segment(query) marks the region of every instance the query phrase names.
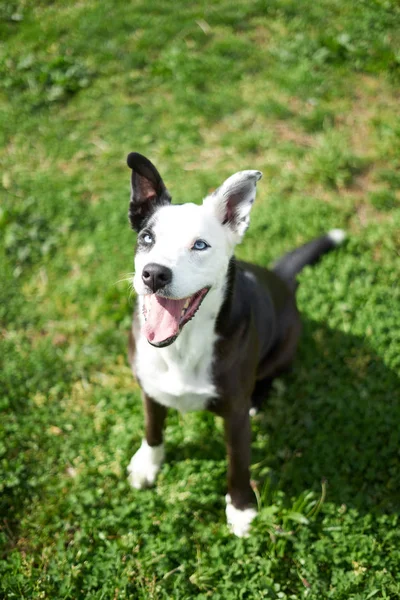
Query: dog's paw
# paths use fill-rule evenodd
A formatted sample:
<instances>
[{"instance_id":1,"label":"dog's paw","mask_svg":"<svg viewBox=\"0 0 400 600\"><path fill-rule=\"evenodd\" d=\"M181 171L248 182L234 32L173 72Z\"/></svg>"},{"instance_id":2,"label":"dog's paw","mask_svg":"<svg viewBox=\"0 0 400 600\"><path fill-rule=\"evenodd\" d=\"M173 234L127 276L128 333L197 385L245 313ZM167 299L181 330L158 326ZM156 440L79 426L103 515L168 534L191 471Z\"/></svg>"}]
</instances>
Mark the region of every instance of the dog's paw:
<instances>
[{"instance_id":1,"label":"dog's paw","mask_svg":"<svg viewBox=\"0 0 400 600\"><path fill-rule=\"evenodd\" d=\"M131 486L137 489L142 489L153 485L163 462L164 462L165 453L163 444L153 447L149 446L145 440L143 440L142 445L132 458L127 468L128 474L128 480Z\"/></svg>"},{"instance_id":2,"label":"dog's paw","mask_svg":"<svg viewBox=\"0 0 400 600\"><path fill-rule=\"evenodd\" d=\"M226 514L228 527L232 533L238 537L248 537L251 523L258 513L255 508L238 509L233 506L229 493L226 497Z\"/></svg>"}]
</instances>

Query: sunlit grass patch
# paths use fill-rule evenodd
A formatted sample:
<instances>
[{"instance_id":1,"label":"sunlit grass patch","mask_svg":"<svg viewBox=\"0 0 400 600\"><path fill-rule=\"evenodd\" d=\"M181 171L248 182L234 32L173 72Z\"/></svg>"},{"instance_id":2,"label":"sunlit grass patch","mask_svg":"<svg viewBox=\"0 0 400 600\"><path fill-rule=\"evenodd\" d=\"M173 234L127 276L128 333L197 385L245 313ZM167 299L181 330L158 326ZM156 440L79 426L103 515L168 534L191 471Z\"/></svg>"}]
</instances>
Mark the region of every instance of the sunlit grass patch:
<instances>
[{"instance_id":1,"label":"sunlit grass patch","mask_svg":"<svg viewBox=\"0 0 400 600\"><path fill-rule=\"evenodd\" d=\"M313 153L308 156L307 175L310 181L314 181L321 184L326 187L341 188L350 186L357 175L361 174L368 165L368 158L355 155L349 146L345 136L335 132L328 132L320 139L318 144Z\"/></svg>"}]
</instances>

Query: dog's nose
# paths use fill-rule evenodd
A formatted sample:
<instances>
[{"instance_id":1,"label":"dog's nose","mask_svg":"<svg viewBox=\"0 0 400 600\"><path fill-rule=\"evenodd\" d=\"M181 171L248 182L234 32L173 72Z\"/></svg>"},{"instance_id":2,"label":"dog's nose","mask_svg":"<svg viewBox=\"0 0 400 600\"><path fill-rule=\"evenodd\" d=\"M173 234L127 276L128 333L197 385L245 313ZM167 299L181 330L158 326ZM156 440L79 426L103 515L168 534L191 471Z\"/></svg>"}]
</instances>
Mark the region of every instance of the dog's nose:
<instances>
[{"instance_id":1,"label":"dog's nose","mask_svg":"<svg viewBox=\"0 0 400 600\"><path fill-rule=\"evenodd\" d=\"M159 264L153 263L148 263L144 268L142 274L142 279L146 286L150 288L154 293L158 290L170 283L172 280L172 273L171 269L165 266Z\"/></svg>"}]
</instances>

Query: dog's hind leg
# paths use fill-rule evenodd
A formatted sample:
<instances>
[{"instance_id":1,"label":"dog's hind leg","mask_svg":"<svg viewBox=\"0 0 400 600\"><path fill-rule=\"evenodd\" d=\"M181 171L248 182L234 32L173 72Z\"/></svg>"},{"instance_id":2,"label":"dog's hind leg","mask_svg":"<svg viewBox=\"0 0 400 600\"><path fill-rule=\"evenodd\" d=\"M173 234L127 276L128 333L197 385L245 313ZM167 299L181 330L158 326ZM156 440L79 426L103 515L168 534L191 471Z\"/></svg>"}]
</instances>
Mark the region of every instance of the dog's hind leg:
<instances>
[{"instance_id":1,"label":"dog's hind leg","mask_svg":"<svg viewBox=\"0 0 400 600\"><path fill-rule=\"evenodd\" d=\"M269 377L265 378L257 381L253 390L251 398L251 407L249 412L250 416L255 416L261 409L264 402L267 398L271 391L272 387L273 378Z\"/></svg>"},{"instance_id":2,"label":"dog's hind leg","mask_svg":"<svg viewBox=\"0 0 400 600\"><path fill-rule=\"evenodd\" d=\"M133 488L140 489L153 485L163 462L165 457L163 438L163 432L167 409L163 406L157 403L151 398L144 393L143 398L145 417L145 437L140 448L132 458L128 466L128 479Z\"/></svg>"},{"instance_id":3,"label":"dog's hind leg","mask_svg":"<svg viewBox=\"0 0 400 600\"><path fill-rule=\"evenodd\" d=\"M263 403L271 391L273 380L286 372L291 370L293 361L301 331L301 325L297 310L291 316L293 322L283 338L274 348L271 352L258 367L258 376L261 378L256 381L251 398L250 416L254 416L260 410Z\"/></svg>"}]
</instances>

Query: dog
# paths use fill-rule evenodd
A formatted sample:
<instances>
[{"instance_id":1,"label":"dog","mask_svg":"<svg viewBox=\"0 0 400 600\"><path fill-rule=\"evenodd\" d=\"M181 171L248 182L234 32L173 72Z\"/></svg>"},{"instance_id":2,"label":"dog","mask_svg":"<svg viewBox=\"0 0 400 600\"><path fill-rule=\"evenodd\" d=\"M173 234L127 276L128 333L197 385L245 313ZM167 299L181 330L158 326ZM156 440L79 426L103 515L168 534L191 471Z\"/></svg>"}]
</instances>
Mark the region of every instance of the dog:
<instances>
[{"instance_id":1,"label":"dog","mask_svg":"<svg viewBox=\"0 0 400 600\"><path fill-rule=\"evenodd\" d=\"M128 465L129 483L138 489L153 485L164 460L163 428L168 407L182 412L208 410L223 418L228 459L228 493L226 497L226 518L231 531L239 537L248 535L251 523L256 515L255 496L250 483L251 415L257 410L270 391L273 379L288 369L292 363L301 331L301 324L295 298L296 276L304 266L312 264L344 240L345 232L336 229L292 251L279 260L271 270L236 260L234 256L235 246L240 243L249 225L251 209L256 195L256 185L262 175L260 171L248 170L235 173L198 205L192 203L174 204L156 167L145 156L131 152L126 160L131 171L130 224L137 233L133 286L138 297L130 335L129 360L142 391L145 416L145 438Z\"/></svg>"}]
</instances>

